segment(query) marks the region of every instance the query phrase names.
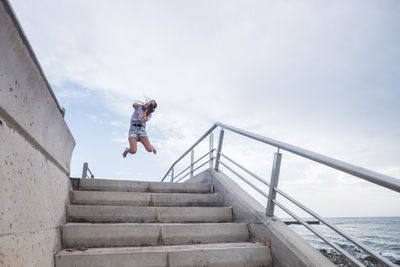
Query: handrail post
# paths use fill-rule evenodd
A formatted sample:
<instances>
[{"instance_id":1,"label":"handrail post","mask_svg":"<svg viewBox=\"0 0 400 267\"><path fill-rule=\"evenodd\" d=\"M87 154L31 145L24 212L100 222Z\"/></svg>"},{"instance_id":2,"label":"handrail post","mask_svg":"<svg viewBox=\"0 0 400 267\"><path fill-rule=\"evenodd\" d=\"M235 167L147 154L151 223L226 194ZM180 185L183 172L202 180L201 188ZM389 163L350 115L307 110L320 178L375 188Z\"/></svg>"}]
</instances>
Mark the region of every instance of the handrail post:
<instances>
[{"instance_id":1,"label":"handrail post","mask_svg":"<svg viewBox=\"0 0 400 267\"><path fill-rule=\"evenodd\" d=\"M220 132L219 139L219 141L216 155L215 170L218 171L219 167L220 155L222 148L224 133L223 127Z\"/></svg>"},{"instance_id":2,"label":"handrail post","mask_svg":"<svg viewBox=\"0 0 400 267\"><path fill-rule=\"evenodd\" d=\"M171 178L170 182L172 183L174 179L174 166L171 170Z\"/></svg>"},{"instance_id":3,"label":"handrail post","mask_svg":"<svg viewBox=\"0 0 400 267\"><path fill-rule=\"evenodd\" d=\"M213 133L210 133L209 140L209 167L210 169L213 168L213 161L214 161L213 157L214 153L213 154L214 146L214 137Z\"/></svg>"},{"instance_id":4,"label":"handrail post","mask_svg":"<svg viewBox=\"0 0 400 267\"><path fill-rule=\"evenodd\" d=\"M82 179L86 179L87 178L88 164L87 162L84 162L83 166L82 175Z\"/></svg>"},{"instance_id":5,"label":"handrail post","mask_svg":"<svg viewBox=\"0 0 400 267\"><path fill-rule=\"evenodd\" d=\"M273 216L274 212L275 203L273 201L276 197L276 192L274 188L277 187L279 178L280 167L281 163L282 154L277 151L274 155L273 167L272 168L271 178L269 190L267 206L266 213L267 216Z\"/></svg>"},{"instance_id":6,"label":"handrail post","mask_svg":"<svg viewBox=\"0 0 400 267\"><path fill-rule=\"evenodd\" d=\"M190 175L191 179L193 176L193 172L194 168L193 164L194 166L194 150L191 150L191 156L190 171Z\"/></svg>"}]
</instances>

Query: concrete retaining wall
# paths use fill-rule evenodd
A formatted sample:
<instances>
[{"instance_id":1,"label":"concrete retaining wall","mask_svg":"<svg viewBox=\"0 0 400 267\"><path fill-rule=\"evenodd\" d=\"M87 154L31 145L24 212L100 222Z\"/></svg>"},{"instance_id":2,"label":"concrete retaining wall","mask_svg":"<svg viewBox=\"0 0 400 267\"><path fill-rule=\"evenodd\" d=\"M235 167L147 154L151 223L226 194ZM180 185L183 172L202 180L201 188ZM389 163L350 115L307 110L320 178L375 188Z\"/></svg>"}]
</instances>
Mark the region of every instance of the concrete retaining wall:
<instances>
[{"instance_id":1,"label":"concrete retaining wall","mask_svg":"<svg viewBox=\"0 0 400 267\"><path fill-rule=\"evenodd\" d=\"M61 248L59 225L65 224L65 205L69 203L68 191L72 187L69 179L70 161L75 142L63 118L62 111L13 13L8 2L4 0L0 0L0 266L54 266L54 258L53 253Z\"/></svg>"},{"instance_id":2,"label":"concrete retaining wall","mask_svg":"<svg viewBox=\"0 0 400 267\"><path fill-rule=\"evenodd\" d=\"M214 187L215 192L221 196L222 200L226 206L232 207L235 222L245 222L249 224L250 233L253 240L263 242L265 236L271 240L271 250L273 261L273 266L289 266L293 267L316 266L334 266L330 261L317 251L297 234L276 217L267 217L265 214L265 208L221 171L217 172L212 169L208 169L186 181L196 183L202 182L211 183Z\"/></svg>"}]
</instances>

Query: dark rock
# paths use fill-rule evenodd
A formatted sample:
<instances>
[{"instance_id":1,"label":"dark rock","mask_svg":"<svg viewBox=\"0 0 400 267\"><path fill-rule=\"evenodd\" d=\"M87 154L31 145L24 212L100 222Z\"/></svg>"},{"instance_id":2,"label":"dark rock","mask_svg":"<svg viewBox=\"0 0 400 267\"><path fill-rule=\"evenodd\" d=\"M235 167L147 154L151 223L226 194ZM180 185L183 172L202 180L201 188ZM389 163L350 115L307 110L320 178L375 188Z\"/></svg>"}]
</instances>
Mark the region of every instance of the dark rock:
<instances>
[{"instance_id":1,"label":"dark rock","mask_svg":"<svg viewBox=\"0 0 400 267\"><path fill-rule=\"evenodd\" d=\"M361 260L366 261L367 261L375 263L379 263L378 262L374 257L370 256L367 256L365 257Z\"/></svg>"}]
</instances>

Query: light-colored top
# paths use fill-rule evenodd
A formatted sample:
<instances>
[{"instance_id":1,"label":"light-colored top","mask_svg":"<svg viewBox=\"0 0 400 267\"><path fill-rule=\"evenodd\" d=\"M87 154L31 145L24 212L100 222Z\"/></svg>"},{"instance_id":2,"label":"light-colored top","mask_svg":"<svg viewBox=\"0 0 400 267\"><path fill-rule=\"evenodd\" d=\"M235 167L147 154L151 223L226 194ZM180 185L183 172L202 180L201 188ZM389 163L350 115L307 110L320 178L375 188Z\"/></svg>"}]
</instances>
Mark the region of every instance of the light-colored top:
<instances>
[{"instance_id":1,"label":"light-colored top","mask_svg":"<svg viewBox=\"0 0 400 267\"><path fill-rule=\"evenodd\" d=\"M140 106L136 108L135 109L132 115L131 120L131 125L134 124L139 124L145 127L147 122L143 121L144 113L143 106ZM148 120L151 118L151 114L150 113L147 117L147 121Z\"/></svg>"}]
</instances>

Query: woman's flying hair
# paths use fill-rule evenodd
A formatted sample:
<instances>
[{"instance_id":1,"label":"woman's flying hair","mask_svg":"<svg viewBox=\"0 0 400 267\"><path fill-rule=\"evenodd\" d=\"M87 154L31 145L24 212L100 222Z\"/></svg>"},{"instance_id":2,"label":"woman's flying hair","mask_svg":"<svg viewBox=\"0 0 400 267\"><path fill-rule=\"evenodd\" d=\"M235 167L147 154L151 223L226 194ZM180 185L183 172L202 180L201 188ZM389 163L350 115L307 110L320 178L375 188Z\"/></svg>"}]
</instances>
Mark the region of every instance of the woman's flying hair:
<instances>
[{"instance_id":1,"label":"woman's flying hair","mask_svg":"<svg viewBox=\"0 0 400 267\"><path fill-rule=\"evenodd\" d=\"M147 115L149 115L154 112L154 111L157 106L157 104L155 100L151 100L146 103L154 102L154 106L153 104L149 104L146 109L147 111Z\"/></svg>"},{"instance_id":2,"label":"woman's flying hair","mask_svg":"<svg viewBox=\"0 0 400 267\"><path fill-rule=\"evenodd\" d=\"M155 100L151 100L149 97L145 96L145 102L139 101L134 101L143 105L144 105L153 101L155 103L154 107L153 105L148 105L148 106L144 111L145 113L146 111L148 116L149 115L154 112L154 111L157 106L157 104Z\"/></svg>"}]
</instances>

